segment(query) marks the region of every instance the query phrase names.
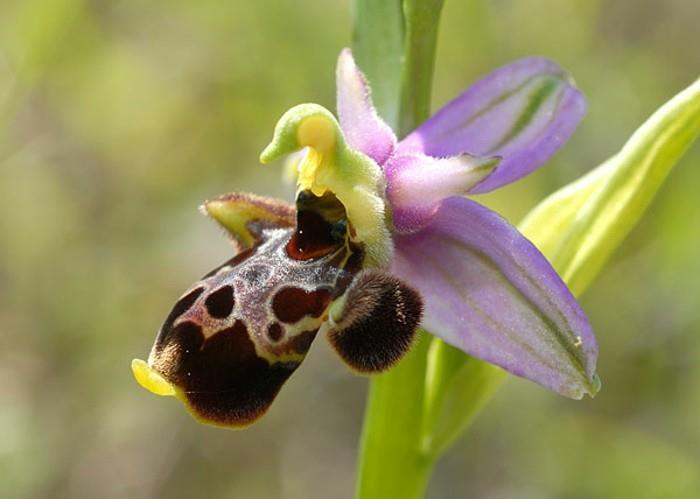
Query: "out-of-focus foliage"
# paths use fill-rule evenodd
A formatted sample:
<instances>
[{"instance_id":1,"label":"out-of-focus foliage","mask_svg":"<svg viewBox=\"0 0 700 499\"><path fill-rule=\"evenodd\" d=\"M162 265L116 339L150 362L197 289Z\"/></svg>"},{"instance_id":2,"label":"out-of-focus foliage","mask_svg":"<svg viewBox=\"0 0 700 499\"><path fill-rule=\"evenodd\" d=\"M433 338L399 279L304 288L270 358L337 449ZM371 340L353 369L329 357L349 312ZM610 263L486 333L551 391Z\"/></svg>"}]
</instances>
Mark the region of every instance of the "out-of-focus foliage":
<instances>
[{"instance_id":1,"label":"out-of-focus foliage","mask_svg":"<svg viewBox=\"0 0 700 499\"><path fill-rule=\"evenodd\" d=\"M366 383L346 371L319 337L303 367L294 375L265 419L245 432L228 432L196 425L175 401L153 397L134 384L129 368L130 358L143 356L168 308L190 283L229 255L230 248L217 229L195 211L200 200L233 189L290 197L275 166L261 167L256 159L281 111L305 100L333 107L333 70L338 50L350 42L349 2L300 1L218 2L116 2L65 0L5 0L0 7L0 419L0 497L27 498L271 497L300 498L351 497ZM523 381L511 379L437 470L428 496L438 498L476 497L695 498L700 494L700 221L700 150L696 145L677 166L649 213L582 299L600 341L600 373L605 386L596 399L573 403ZM700 4L690 0L472 0L446 2L439 42L434 104L440 106L474 78L514 58L535 53L552 57L570 70L589 100L590 114L575 136L550 165L527 180L482 199L516 222L544 196L608 158L657 107L699 76L700 64L696 41Z\"/></svg>"}]
</instances>

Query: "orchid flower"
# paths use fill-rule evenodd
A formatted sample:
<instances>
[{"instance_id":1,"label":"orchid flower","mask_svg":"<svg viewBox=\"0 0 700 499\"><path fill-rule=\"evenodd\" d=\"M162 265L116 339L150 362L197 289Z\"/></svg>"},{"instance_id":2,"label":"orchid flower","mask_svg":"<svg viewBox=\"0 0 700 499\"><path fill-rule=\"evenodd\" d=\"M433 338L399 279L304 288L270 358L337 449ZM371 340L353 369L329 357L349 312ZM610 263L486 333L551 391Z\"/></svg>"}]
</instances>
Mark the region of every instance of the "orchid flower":
<instances>
[{"instance_id":1,"label":"orchid flower","mask_svg":"<svg viewBox=\"0 0 700 499\"><path fill-rule=\"evenodd\" d=\"M337 117L317 104L301 104L284 113L260 159L264 164L290 154L296 170L297 193L295 205L250 194L234 193L206 202L202 208L233 237L236 255L192 285L178 300L159 331L147 363L136 359L132 365L137 382L158 395L177 395L196 418L206 423L235 428L251 424L267 410L281 386L301 363L318 331L325 333L342 360L359 373L386 371L408 351L419 326L463 351L574 399L597 392L599 384L595 371L597 345L588 320L568 288L538 249L499 215L463 196L488 192L519 179L542 165L570 136L585 113L585 101L563 70L549 59L529 58L512 63L483 78L400 141L374 108L368 83L347 49L341 53L337 68Z\"/></svg>"}]
</instances>

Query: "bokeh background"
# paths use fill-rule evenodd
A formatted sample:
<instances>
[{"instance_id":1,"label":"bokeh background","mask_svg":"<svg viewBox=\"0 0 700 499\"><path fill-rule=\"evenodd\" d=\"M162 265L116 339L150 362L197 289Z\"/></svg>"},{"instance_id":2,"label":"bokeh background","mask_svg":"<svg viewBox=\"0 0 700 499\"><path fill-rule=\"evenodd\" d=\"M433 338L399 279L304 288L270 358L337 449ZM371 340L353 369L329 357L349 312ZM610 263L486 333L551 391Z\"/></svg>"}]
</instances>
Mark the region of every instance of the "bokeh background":
<instances>
[{"instance_id":1,"label":"bokeh background","mask_svg":"<svg viewBox=\"0 0 700 499\"><path fill-rule=\"evenodd\" d=\"M248 190L290 199L292 192L280 180L280 165L263 167L256 160L281 112L299 102L312 101L334 108L334 58L351 40L351 6L348 0L169 1L3 0L0 4L0 498L351 498L367 380L350 374L320 338L262 422L241 433L196 425L174 399L157 398L138 387L129 372L130 359L146 356L156 331L173 302L190 283L231 254L218 229L195 210L202 200L230 190ZM675 169L648 214L582 300L599 336L602 390L596 400L568 401L523 380L509 379L470 431L441 461L430 487L430 498L698 498L700 488L700 147L695 146ZM516 223L538 200L608 158L652 111L699 76L700 1L688 0L447 0L440 34L433 103L437 108L478 76L513 59L534 53L555 58L571 71L589 100L590 112L576 135L544 170L483 200Z\"/></svg>"}]
</instances>

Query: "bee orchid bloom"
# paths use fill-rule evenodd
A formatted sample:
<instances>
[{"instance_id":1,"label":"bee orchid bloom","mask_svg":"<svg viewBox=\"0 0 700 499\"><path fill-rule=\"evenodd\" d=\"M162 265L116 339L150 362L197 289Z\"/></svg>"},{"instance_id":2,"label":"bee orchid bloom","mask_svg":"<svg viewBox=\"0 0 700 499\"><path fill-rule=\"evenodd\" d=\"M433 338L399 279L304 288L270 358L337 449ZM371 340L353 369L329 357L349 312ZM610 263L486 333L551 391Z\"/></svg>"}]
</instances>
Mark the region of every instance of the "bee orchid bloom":
<instances>
[{"instance_id":1,"label":"bee orchid bloom","mask_svg":"<svg viewBox=\"0 0 700 499\"><path fill-rule=\"evenodd\" d=\"M500 216L462 195L485 193L519 179L543 164L570 136L585 113L585 101L563 70L553 62L539 58L523 59L498 70L476 83L400 141L376 113L367 81L347 49L341 53L337 68L337 117L318 104L299 104L283 115L261 157L263 164L292 153L297 175L296 206L249 194L233 193L205 203L203 209L233 237L236 255L192 285L180 298L161 327L147 362L136 360L131 364L138 383L158 395L176 395L197 419L206 423L235 428L251 424L267 410L281 387L300 364L318 332L324 333L343 361L360 373L374 373L388 369L408 351L418 325L459 349L572 398L595 394L600 386L595 371L597 347L590 323L569 290L539 250Z\"/></svg>"}]
</instances>

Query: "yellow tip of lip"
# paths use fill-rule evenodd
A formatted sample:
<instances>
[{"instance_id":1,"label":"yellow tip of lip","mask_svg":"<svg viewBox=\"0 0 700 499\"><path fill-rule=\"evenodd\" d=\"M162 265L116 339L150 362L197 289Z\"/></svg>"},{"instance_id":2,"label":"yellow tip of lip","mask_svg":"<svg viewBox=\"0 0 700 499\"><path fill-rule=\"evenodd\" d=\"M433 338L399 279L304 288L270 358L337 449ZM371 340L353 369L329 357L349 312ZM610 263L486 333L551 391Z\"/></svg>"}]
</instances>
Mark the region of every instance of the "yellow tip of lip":
<instances>
[{"instance_id":1,"label":"yellow tip of lip","mask_svg":"<svg viewBox=\"0 0 700 499\"><path fill-rule=\"evenodd\" d=\"M158 373L154 370L144 361L140 359L133 359L131 365L132 371L137 382L145 389L157 395L164 396L173 396L176 394L174 386L166 380Z\"/></svg>"}]
</instances>

